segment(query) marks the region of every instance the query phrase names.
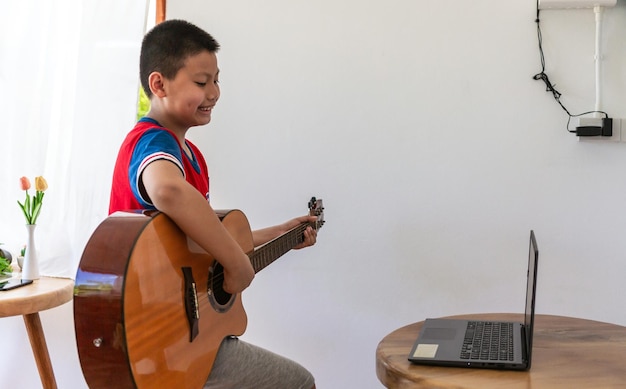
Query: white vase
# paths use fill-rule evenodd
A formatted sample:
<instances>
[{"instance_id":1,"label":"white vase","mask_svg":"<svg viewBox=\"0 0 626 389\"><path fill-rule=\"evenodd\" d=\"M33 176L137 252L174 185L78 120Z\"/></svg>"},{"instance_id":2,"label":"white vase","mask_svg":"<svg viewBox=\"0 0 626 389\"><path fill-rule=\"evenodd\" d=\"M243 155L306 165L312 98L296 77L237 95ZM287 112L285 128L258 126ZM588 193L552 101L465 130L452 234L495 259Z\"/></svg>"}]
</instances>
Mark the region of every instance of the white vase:
<instances>
[{"instance_id":1,"label":"white vase","mask_svg":"<svg viewBox=\"0 0 626 389\"><path fill-rule=\"evenodd\" d=\"M35 232L36 224L27 224L26 226L28 235L26 249L22 271L22 279L27 279L34 280L39 279L39 267L36 247L34 234Z\"/></svg>"}]
</instances>

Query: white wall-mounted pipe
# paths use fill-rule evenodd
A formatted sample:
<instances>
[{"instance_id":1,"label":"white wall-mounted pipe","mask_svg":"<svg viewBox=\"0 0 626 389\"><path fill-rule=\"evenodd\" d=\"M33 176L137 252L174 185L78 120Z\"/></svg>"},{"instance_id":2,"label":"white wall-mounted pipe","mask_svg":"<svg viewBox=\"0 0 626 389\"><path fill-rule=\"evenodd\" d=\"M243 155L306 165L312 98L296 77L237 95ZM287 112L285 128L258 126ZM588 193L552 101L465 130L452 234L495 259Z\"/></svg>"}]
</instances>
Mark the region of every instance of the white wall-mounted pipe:
<instances>
[{"instance_id":1,"label":"white wall-mounted pipe","mask_svg":"<svg viewBox=\"0 0 626 389\"><path fill-rule=\"evenodd\" d=\"M603 58L602 53L602 30L603 12L604 10L602 6L594 6L595 20L595 68L596 96L595 111L602 111L602 62ZM600 117L600 113L596 112L594 116Z\"/></svg>"},{"instance_id":2,"label":"white wall-mounted pipe","mask_svg":"<svg viewBox=\"0 0 626 389\"><path fill-rule=\"evenodd\" d=\"M604 8L616 6L617 0L539 0L538 5L539 9L570 9L593 8L595 15L595 53L594 57L595 63L595 89L596 99L594 111L602 111L602 63L603 59L602 50L602 29ZM595 112L594 117L601 117L601 113Z\"/></svg>"}]
</instances>

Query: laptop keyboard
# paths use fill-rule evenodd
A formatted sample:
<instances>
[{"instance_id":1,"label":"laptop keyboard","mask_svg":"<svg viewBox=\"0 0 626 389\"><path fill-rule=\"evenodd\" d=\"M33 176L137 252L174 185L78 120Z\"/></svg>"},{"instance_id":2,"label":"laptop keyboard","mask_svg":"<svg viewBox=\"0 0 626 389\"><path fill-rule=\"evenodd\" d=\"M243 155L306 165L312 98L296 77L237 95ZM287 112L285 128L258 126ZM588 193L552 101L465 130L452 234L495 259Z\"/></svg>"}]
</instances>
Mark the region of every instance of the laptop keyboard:
<instances>
[{"instance_id":1,"label":"laptop keyboard","mask_svg":"<svg viewBox=\"0 0 626 389\"><path fill-rule=\"evenodd\" d=\"M503 361L513 361L513 323L469 321L467 327L460 358L467 359Z\"/></svg>"}]
</instances>

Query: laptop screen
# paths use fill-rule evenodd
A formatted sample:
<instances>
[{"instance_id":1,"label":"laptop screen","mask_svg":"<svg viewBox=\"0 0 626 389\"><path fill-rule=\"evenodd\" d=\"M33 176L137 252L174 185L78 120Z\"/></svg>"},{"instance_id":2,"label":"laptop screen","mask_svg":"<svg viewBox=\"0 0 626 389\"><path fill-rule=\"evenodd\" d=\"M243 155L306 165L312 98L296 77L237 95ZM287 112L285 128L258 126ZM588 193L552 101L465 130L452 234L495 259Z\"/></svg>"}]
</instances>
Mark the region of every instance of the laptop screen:
<instances>
[{"instance_id":1,"label":"laptop screen","mask_svg":"<svg viewBox=\"0 0 626 389\"><path fill-rule=\"evenodd\" d=\"M529 253L527 283L527 289L525 313L524 328L526 335L525 340L530 360L530 353L532 349L532 341L534 321L535 297L537 272L538 256L538 249L533 229L530 232Z\"/></svg>"}]
</instances>

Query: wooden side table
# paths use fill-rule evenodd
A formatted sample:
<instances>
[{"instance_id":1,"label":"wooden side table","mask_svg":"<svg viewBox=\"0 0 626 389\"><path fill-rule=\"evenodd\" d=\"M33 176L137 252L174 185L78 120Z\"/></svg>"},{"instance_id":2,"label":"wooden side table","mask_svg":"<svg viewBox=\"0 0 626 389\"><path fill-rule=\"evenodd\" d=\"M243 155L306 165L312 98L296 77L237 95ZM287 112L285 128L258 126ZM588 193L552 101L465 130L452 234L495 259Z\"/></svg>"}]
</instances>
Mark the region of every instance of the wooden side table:
<instances>
[{"instance_id":1,"label":"wooden side table","mask_svg":"<svg viewBox=\"0 0 626 389\"><path fill-rule=\"evenodd\" d=\"M0 291L0 317L5 317L22 315L34 355L37 366L44 389L57 389L56 383L39 314L38 312L59 306L71 300L73 296L73 280L65 278L42 277L29 285L6 291Z\"/></svg>"},{"instance_id":2,"label":"wooden side table","mask_svg":"<svg viewBox=\"0 0 626 389\"><path fill-rule=\"evenodd\" d=\"M443 367L416 365L409 362L407 358L413 344L417 337L423 322L414 323L392 332L380 341L376 353L376 372L379 379L387 388L490 388L527 389L547 388L551 389L584 387L585 388L624 388L626 384L626 365L623 360L626 355L626 327L612 324L576 318L547 315L536 315L531 370L522 372L498 370ZM523 321L523 315L515 314L478 314L455 316L459 318L486 320Z\"/></svg>"}]
</instances>

